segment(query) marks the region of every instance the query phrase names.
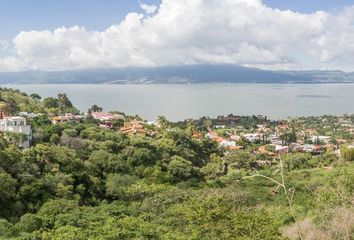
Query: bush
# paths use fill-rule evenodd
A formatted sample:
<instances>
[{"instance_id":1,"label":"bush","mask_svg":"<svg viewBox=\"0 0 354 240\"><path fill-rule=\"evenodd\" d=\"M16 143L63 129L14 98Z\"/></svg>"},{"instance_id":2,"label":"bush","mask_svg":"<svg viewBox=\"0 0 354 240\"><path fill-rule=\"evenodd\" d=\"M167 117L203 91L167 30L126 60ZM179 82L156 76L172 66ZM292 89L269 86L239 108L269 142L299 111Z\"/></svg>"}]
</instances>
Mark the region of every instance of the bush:
<instances>
[{"instance_id":1,"label":"bush","mask_svg":"<svg viewBox=\"0 0 354 240\"><path fill-rule=\"evenodd\" d=\"M107 176L106 188L107 194L112 197L116 199L123 199L127 197L127 191L128 187L137 181L137 178L133 176L127 175L111 174Z\"/></svg>"},{"instance_id":2,"label":"bush","mask_svg":"<svg viewBox=\"0 0 354 240\"><path fill-rule=\"evenodd\" d=\"M19 230L23 231L21 232L26 232L30 233L32 232L40 229L42 224L42 219L39 217L33 214L26 214L22 216L20 221L18 225Z\"/></svg>"},{"instance_id":3,"label":"bush","mask_svg":"<svg viewBox=\"0 0 354 240\"><path fill-rule=\"evenodd\" d=\"M7 238L14 237L18 235L18 230L10 223L6 220L4 219L0 219L0 237Z\"/></svg>"},{"instance_id":4,"label":"bush","mask_svg":"<svg viewBox=\"0 0 354 240\"><path fill-rule=\"evenodd\" d=\"M71 137L76 137L78 133L75 129L65 129L63 132L63 134Z\"/></svg>"}]
</instances>

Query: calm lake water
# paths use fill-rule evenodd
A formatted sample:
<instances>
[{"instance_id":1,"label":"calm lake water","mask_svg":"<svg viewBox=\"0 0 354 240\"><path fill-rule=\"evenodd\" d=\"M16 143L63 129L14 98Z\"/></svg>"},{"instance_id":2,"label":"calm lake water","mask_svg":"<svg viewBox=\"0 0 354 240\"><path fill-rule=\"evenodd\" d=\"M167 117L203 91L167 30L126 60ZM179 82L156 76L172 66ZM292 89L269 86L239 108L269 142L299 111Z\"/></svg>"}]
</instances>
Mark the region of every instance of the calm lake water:
<instances>
[{"instance_id":1,"label":"calm lake water","mask_svg":"<svg viewBox=\"0 0 354 240\"><path fill-rule=\"evenodd\" d=\"M103 107L105 111L118 110L132 115L137 114L148 120L154 120L159 115L164 115L169 119L174 121L189 118L198 118L204 116L214 117L231 113L242 115L262 114L274 119L284 118L290 116L305 116L314 115L354 113L354 84L236 84L203 84L201 85L6 85L2 87L15 88L29 93L37 93L44 97L55 96L59 93L67 93L74 104L81 110L86 112L91 105L96 104Z\"/></svg>"}]
</instances>

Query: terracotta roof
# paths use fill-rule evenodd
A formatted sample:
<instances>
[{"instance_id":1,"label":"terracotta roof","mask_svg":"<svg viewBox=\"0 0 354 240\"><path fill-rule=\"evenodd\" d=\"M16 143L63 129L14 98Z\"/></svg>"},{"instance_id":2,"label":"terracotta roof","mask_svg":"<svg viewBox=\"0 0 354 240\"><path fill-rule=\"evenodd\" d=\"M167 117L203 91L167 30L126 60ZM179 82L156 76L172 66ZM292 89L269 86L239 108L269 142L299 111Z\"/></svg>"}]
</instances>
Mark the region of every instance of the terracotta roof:
<instances>
[{"instance_id":1,"label":"terracotta roof","mask_svg":"<svg viewBox=\"0 0 354 240\"><path fill-rule=\"evenodd\" d=\"M266 154L272 156L276 155L275 154L275 153L268 151L267 151L265 147L267 146L264 145L260 147L259 147L257 151L262 154Z\"/></svg>"}]
</instances>

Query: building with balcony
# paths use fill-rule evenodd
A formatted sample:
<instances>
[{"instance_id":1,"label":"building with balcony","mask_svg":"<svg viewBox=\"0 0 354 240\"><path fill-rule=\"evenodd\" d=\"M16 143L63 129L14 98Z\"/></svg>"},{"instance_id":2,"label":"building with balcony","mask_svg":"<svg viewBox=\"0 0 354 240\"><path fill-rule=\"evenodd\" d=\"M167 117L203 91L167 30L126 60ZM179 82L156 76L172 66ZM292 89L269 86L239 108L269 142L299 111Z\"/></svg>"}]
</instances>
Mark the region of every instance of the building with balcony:
<instances>
[{"instance_id":1,"label":"building with balcony","mask_svg":"<svg viewBox=\"0 0 354 240\"><path fill-rule=\"evenodd\" d=\"M0 121L0 131L5 132L21 133L25 135L26 139L20 143L20 147L25 148L29 148L31 140L32 140L32 131L31 126L26 124L26 118L18 116L14 116L12 117L3 117Z\"/></svg>"}]
</instances>

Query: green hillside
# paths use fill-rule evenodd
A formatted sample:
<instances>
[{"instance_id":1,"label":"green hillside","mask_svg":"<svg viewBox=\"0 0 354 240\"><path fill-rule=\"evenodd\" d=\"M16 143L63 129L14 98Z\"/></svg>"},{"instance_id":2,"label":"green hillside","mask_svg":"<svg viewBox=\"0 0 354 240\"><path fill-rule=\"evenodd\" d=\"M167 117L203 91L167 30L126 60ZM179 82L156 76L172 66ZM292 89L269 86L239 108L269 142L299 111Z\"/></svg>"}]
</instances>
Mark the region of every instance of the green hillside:
<instances>
[{"instance_id":1,"label":"green hillside","mask_svg":"<svg viewBox=\"0 0 354 240\"><path fill-rule=\"evenodd\" d=\"M45 100L9 89L1 89L1 98L10 112L31 111L45 113L32 121L34 140L31 148L22 150L8 139L0 138L0 238L7 239L191 239L353 239L354 233L353 205L354 177L354 155L348 148L342 158L329 151L313 155L305 153L287 153L280 158L254 153L260 144L243 141L243 150L228 150L219 146L216 141L205 137L195 138L195 132L205 132L206 126L210 127L211 121L172 123L160 116L158 126L143 125L150 135L124 135L117 125L110 129L99 127L96 120L89 118L79 123L53 124L49 121L47 113L61 113L77 111L63 95ZM242 118L243 131L252 129L258 120L254 117ZM255 166L258 160L269 161L271 165Z\"/></svg>"}]
</instances>

